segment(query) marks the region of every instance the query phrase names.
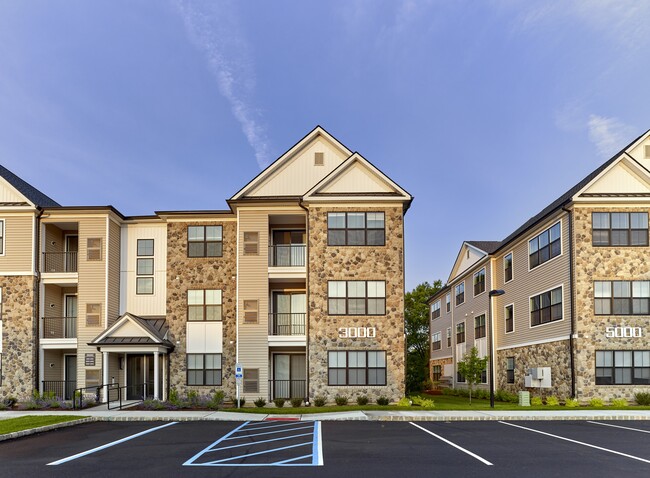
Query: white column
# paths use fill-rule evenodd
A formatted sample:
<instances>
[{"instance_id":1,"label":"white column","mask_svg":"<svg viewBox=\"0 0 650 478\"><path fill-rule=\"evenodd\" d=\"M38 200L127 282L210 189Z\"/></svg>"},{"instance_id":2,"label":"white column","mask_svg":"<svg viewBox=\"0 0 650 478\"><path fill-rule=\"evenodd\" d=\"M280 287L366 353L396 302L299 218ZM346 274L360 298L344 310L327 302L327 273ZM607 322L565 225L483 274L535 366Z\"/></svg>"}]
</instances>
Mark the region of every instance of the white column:
<instances>
[{"instance_id":1,"label":"white column","mask_svg":"<svg viewBox=\"0 0 650 478\"><path fill-rule=\"evenodd\" d=\"M167 372L167 366L168 354L164 354L162 358L162 372L163 378L162 383L163 387L162 392L162 400L167 400L167 379L168 381Z\"/></svg>"},{"instance_id":2,"label":"white column","mask_svg":"<svg viewBox=\"0 0 650 478\"><path fill-rule=\"evenodd\" d=\"M154 355L154 389L153 391L154 399L157 400L159 399L159 352L155 350Z\"/></svg>"},{"instance_id":3,"label":"white column","mask_svg":"<svg viewBox=\"0 0 650 478\"><path fill-rule=\"evenodd\" d=\"M104 385L103 390L104 398L103 396L104 402L108 402L108 393L109 373L109 352L103 352L102 367L103 365L103 373L102 384Z\"/></svg>"}]
</instances>

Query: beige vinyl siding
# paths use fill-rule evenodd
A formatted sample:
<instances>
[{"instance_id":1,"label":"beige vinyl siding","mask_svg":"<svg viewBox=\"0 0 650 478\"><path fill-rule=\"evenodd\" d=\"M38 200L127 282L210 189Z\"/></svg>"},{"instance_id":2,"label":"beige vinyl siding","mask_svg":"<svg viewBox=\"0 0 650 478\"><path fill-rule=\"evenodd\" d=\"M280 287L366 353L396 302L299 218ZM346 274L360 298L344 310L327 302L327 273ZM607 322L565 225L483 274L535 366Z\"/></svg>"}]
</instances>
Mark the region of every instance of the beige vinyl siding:
<instances>
[{"instance_id":1,"label":"beige vinyl siding","mask_svg":"<svg viewBox=\"0 0 650 478\"><path fill-rule=\"evenodd\" d=\"M108 326L112 325L119 317L120 295L120 275L121 233L120 226L109 219L109 225L108 252L107 256L108 264L108 299L107 308Z\"/></svg>"},{"instance_id":2,"label":"beige vinyl siding","mask_svg":"<svg viewBox=\"0 0 650 478\"><path fill-rule=\"evenodd\" d=\"M4 253L0 258L0 270L8 272L26 272L28 273L32 271L34 233L33 229L34 215L32 214L23 216L0 213L0 219L4 220Z\"/></svg>"},{"instance_id":3,"label":"beige vinyl siding","mask_svg":"<svg viewBox=\"0 0 650 478\"><path fill-rule=\"evenodd\" d=\"M445 298L447 291L440 296L436 298L432 303L438 300L441 300L441 313L440 317L430 321L431 315L431 307L429 307L430 333L430 341L434 332L441 332L441 349L437 350L431 350L430 358L433 359L447 357L451 355L454 348L454 339L452 321L452 312L447 313L446 310ZM452 327L452 342L451 347L447 348L447 328Z\"/></svg>"},{"instance_id":4,"label":"beige vinyl siding","mask_svg":"<svg viewBox=\"0 0 650 478\"><path fill-rule=\"evenodd\" d=\"M101 354L93 347L86 345L90 342L104 330L105 320L107 312L106 305L106 252L107 248L106 233L108 219L106 215L94 217L79 218L78 293L78 355L77 359L79 380L78 387L85 387L86 368L84 361L85 353L96 353L96 366L87 369L101 370ZM101 327L86 327L85 321L86 307L88 303L95 304L101 304ZM100 261L87 261L87 238L102 238L102 253Z\"/></svg>"},{"instance_id":5,"label":"beige vinyl siding","mask_svg":"<svg viewBox=\"0 0 650 478\"><path fill-rule=\"evenodd\" d=\"M44 373L42 380L49 381L59 381L64 380L64 353L69 351L46 349L44 352L44 363L43 367Z\"/></svg>"},{"instance_id":6,"label":"beige vinyl siding","mask_svg":"<svg viewBox=\"0 0 650 478\"><path fill-rule=\"evenodd\" d=\"M505 247L499 254L495 262L495 275L497 288L505 290L505 294L496 298L494 302L495 307L496 343L497 348L516 346L532 342L546 341L562 337L567 337L570 333L570 294L569 237L568 216L566 212L561 212L534 229L511 246ZM561 255L529 271L528 241L561 219L562 233ZM563 320L531 327L530 312L530 297L560 286L563 286ZM510 252L513 252L513 280L507 283L503 282L503 257ZM514 303L514 332L505 335L504 306Z\"/></svg>"},{"instance_id":7,"label":"beige vinyl siding","mask_svg":"<svg viewBox=\"0 0 650 478\"><path fill-rule=\"evenodd\" d=\"M269 377L268 364L268 314L269 310L268 301L269 294L268 275L268 213L261 211L248 211L242 208L239 212L238 289L239 298L238 302L239 352L239 361L245 369L259 369L259 391L245 398L254 399L260 396L264 397L268 396L268 381ZM243 242L244 232L259 232L259 255L243 255ZM258 300L258 322L254 324L244 324L244 301Z\"/></svg>"},{"instance_id":8,"label":"beige vinyl siding","mask_svg":"<svg viewBox=\"0 0 650 478\"><path fill-rule=\"evenodd\" d=\"M454 315L454 324L452 328L453 345L456 346L456 324L465 321L465 334L467 353L474 345L474 318L485 313L487 325L488 303L488 294L491 289L491 273L489 261L485 261L467 270L462 276L465 280L465 302L456 308L455 303L455 287L460 281L454 282L451 289L452 293L452 311ZM475 297L473 294L473 274L485 267L486 271L486 280L485 292ZM462 357L457 357L457 360L462 360Z\"/></svg>"}]
</instances>

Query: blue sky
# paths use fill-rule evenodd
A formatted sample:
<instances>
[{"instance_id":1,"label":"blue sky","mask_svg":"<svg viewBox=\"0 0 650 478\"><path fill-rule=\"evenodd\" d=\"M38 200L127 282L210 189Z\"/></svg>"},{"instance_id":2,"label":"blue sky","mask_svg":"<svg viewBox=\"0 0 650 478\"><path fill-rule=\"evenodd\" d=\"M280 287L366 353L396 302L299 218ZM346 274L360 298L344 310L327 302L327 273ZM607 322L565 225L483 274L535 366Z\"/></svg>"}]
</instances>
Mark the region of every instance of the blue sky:
<instances>
[{"instance_id":1,"label":"blue sky","mask_svg":"<svg viewBox=\"0 0 650 478\"><path fill-rule=\"evenodd\" d=\"M351 149L357 150L416 197L406 217L407 289L425 280L446 279L463 240L501 240L639 134L650 128L650 110L647 99L650 2L633 0L493 1L392 1L370 0L316 1L83 1L0 0L0 163L64 205L113 205L126 215L151 214L154 210L225 209L225 199L319 123Z\"/></svg>"}]
</instances>

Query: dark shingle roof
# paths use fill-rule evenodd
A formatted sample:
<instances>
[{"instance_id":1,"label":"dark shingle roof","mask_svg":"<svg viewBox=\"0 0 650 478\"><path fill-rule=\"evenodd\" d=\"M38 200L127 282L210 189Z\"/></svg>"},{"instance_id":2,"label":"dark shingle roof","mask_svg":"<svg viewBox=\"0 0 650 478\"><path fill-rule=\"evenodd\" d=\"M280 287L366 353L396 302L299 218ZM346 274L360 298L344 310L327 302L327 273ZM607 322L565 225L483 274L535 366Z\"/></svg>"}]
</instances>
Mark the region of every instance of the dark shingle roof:
<instances>
[{"instance_id":1,"label":"dark shingle roof","mask_svg":"<svg viewBox=\"0 0 650 478\"><path fill-rule=\"evenodd\" d=\"M29 184L1 165L0 166L0 175L30 201L39 207L55 207L60 206L58 203L37 189Z\"/></svg>"},{"instance_id":2,"label":"dark shingle roof","mask_svg":"<svg viewBox=\"0 0 650 478\"><path fill-rule=\"evenodd\" d=\"M465 241L469 244L489 254L495 251L501 245L501 241Z\"/></svg>"}]
</instances>

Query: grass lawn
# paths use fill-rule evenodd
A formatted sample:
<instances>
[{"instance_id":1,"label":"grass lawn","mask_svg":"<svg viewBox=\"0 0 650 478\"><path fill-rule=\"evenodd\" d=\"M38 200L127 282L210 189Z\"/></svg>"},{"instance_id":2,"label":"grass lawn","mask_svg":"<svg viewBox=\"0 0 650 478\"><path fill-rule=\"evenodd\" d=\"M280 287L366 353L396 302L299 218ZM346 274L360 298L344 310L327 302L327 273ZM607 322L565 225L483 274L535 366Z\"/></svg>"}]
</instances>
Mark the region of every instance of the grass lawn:
<instances>
[{"instance_id":1,"label":"grass lawn","mask_svg":"<svg viewBox=\"0 0 650 478\"><path fill-rule=\"evenodd\" d=\"M448 395L440 395L432 396L423 394L422 397L435 400L435 408L423 408L416 406L411 407L381 406L375 404L363 406L353 405L344 406L302 407L285 407L281 408L271 407L247 407L239 409L235 408L225 410L234 412L268 414L297 414L378 410L406 410L410 411L427 410L441 411L452 410L473 410L478 411L491 409L489 400L473 398L471 405L468 398ZM598 407L583 406L575 408L570 408L563 406L538 406L522 407L512 403L495 401L495 410L507 411L516 410L524 411L529 410L562 410L566 411L579 410L650 410L650 406L633 406L618 408L608 406Z\"/></svg>"},{"instance_id":2,"label":"grass lawn","mask_svg":"<svg viewBox=\"0 0 650 478\"><path fill-rule=\"evenodd\" d=\"M77 420L86 417L61 415L59 416L27 416L0 420L0 435L40 427L61 423L74 420Z\"/></svg>"}]
</instances>

